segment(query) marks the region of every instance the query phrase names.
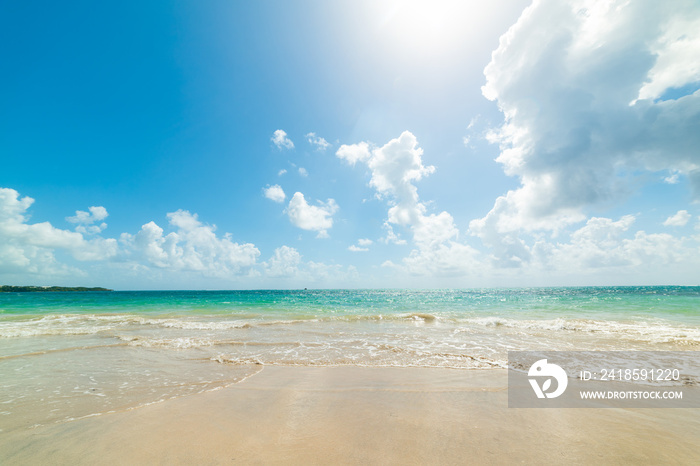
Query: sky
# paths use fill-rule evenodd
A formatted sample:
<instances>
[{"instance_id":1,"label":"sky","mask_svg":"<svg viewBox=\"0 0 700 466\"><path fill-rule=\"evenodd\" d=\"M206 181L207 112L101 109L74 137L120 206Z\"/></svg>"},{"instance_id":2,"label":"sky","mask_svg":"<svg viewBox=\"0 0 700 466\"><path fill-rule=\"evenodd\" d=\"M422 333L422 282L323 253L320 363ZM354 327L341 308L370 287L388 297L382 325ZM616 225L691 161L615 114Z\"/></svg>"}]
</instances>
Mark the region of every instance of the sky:
<instances>
[{"instance_id":1,"label":"sky","mask_svg":"<svg viewBox=\"0 0 700 466\"><path fill-rule=\"evenodd\" d=\"M0 4L0 285L101 286L116 289L455 288L545 286L700 284L700 2L515 0L476 1L418 0L179 1L57 2L27 0Z\"/></svg>"}]
</instances>

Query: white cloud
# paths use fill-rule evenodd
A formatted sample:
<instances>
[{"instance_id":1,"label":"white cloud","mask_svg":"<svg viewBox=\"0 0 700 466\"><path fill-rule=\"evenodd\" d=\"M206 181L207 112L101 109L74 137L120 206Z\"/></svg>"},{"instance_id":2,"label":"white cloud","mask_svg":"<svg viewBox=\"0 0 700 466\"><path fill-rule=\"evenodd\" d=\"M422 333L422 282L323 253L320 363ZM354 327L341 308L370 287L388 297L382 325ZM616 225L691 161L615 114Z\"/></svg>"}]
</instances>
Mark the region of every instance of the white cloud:
<instances>
[{"instance_id":1,"label":"white cloud","mask_svg":"<svg viewBox=\"0 0 700 466\"><path fill-rule=\"evenodd\" d=\"M390 223L387 220L382 226L387 232L385 237L379 240L386 244L392 243L398 245L406 245L407 241L401 238L400 235L395 233Z\"/></svg>"},{"instance_id":2,"label":"white cloud","mask_svg":"<svg viewBox=\"0 0 700 466\"><path fill-rule=\"evenodd\" d=\"M482 90L486 97L497 102L505 117L505 123L490 135L491 140L499 143L501 152L497 159L508 175L518 177L521 186L498 198L493 208L486 216L471 223L470 230L490 246L501 263L511 264L531 259L519 236L521 232L560 231L566 226L586 219L584 208L613 202L628 195L633 188L632 177L639 173L666 171L687 175L700 197L700 131L700 91L671 100L654 100L671 87L678 88L700 79L700 65L689 58L700 54L700 5L696 2L606 2L543 0L534 3L524 11L517 23L503 36L485 71L486 83Z\"/></svg>"},{"instance_id":3,"label":"white cloud","mask_svg":"<svg viewBox=\"0 0 700 466\"><path fill-rule=\"evenodd\" d=\"M360 161L366 163L371 172L370 186L374 187L379 197L386 199L389 206L384 227L387 231L387 236L382 240L387 243L406 244L394 231L393 225L408 227L413 234L413 242L416 247L403 262L407 270L416 274L441 274L446 273L463 274L472 267L477 253L470 246L457 242L458 232L452 216L446 212L426 215L426 207L419 199L417 188L413 183L434 172L436 167L423 165L423 150L419 147L416 137L406 130L397 138L390 141L380 148L371 148L368 143L341 146L335 155L353 165Z\"/></svg>"},{"instance_id":4,"label":"white cloud","mask_svg":"<svg viewBox=\"0 0 700 466\"><path fill-rule=\"evenodd\" d=\"M306 134L307 141L311 144L315 146L317 150L324 151L331 145L323 138L318 136L313 132L309 132L311 133Z\"/></svg>"},{"instance_id":5,"label":"white cloud","mask_svg":"<svg viewBox=\"0 0 700 466\"><path fill-rule=\"evenodd\" d=\"M116 239L97 236L86 239L83 233L55 228L49 222L28 223L27 211L34 201L29 197L21 197L14 189L0 188L0 274L12 273L14 277L30 276L47 278L59 276L87 276L86 271L57 260L56 253L61 252L68 254L78 261L101 261L112 260L109 267L147 271L152 267L173 271L194 271L206 276L230 279L233 274L251 273L260 253L253 244L241 244L233 242L230 233L220 237L215 234L215 226L205 225L198 220L197 215L181 210L167 214L170 226L174 231L167 233L153 221L144 224L136 235L122 233L119 243ZM86 211L76 211L76 215L67 219L81 227L89 227L107 217L107 209L93 206Z\"/></svg>"},{"instance_id":6,"label":"white cloud","mask_svg":"<svg viewBox=\"0 0 700 466\"><path fill-rule=\"evenodd\" d=\"M454 223L453 217L448 213L443 211L439 214L422 215L417 223L413 225L413 240L417 248L411 251L409 257L405 258L403 262L409 272L418 275L447 276L460 276L474 271L479 262L478 252L470 246L458 241L459 232Z\"/></svg>"},{"instance_id":7,"label":"white cloud","mask_svg":"<svg viewBox=\"0 0 700 466\"><path fill-rule=\"evenodd\" d=\"M273 185L263 189L265 197L275 202L282 203L286 199L286 195L280 185Z\"/></svg>"},{"instance_id":8,"label":"white cloud","mask_svg":"<svg viewBox=\"0 0 700 466\"><path fill-rule=\"evenodd\" d=\"M274 133L271 140L279 149L290 149L294 148L294 144L287 136L286 132L278 128Z\"/></svg>"},{"instance_id":9,"label":"white cloud","mask_svg":"<svg viewBox=\"0 0 700 466\"><path fill-rule=\"evenodd\" d=\"M296 249L285 245L275 249L273 256L268 261L263 264L267 275L271 277L289 277L296 276L299 272L299 267L301 260L301 256Z\"/></svg>"},{"instance_id":10,"label":"white cloud","mask_svg":"<svg viewBox=\"0 0 700 466\"><path fill-rule=\"evenodd\" d=\"M403 260L404 267L409 273L422 276L443 277L454 277L477 273L482 275L485 271L479 261L478 252L468 245L458 242L451 241L443 243L438 243L433 247L412 250L409 256Z\"/></svg>"},{"instance_id":11,"label":"white cloud","mask_svg":"<svg viewBox=\"0 0 700 466\"><path fill-rule=\"evenodd\" d=\"M439 214L433 214L421 217L420 221L414 225L414 241L420 248L430 248L450 240L457 237L459 232L455 225L452 216L446 212L442 212Z\"/></svg>"},{"instance_id":12,"label":"white cloud","mask_svg":"<svg viewBox=\"0 0 700 466\"><path fill-rule=\"evenodd\" d=\"M274 250L274 254L267 261L262 263L265 277L285 279L285 286L292 284L303 287L311 284L336 287L345 286L356 281L359 277L356 269L352 266L346 267L336 264L328 264L312 261L304 262L300 253L295 248L284 245Z\"/></svg>"},{"instance_id":13,"label":"white cloud","mask_svg":"<svg viewBox=\"0 0 700 466\"><path fill-rule=\"evenodd\" d=\"M308 173L306 169L302 167L299 167L298 169L298 173L303 177L307 177L308 175Z\"/></svg>"},{"instance_id":14,"label":"white cloud","mask_svg":"<svg viewBox=\"0 0 700 466\"><path fill-rule=\"evenodd\" d=\"M679 174L680 173L676 172L668 176L663 178L664 182L668 184L677 184L679 181Z\"/></svg>"},{"instance_id":15,"label":"white cloud","mask_svg":"<svg viewBox=\"0 0 700 466\"><path fill-rule=\"evenodd\" d=\"M347 161L349 163L354 166L356 163L368 160L371 156L369 144L365 142L351 145L341 145L337 151L336 156Z\"/></svg>"},{"instance_id":16,"label":"white cloud","mask_svg":"<svg viewBox=\"0 0 700 466\"><path fill-rule=\"evenodd\" d=\"M286 210L292 224L302 229L306 230L319 231L319 237L327 237L327 230L333 226L333 215L338 209L336 202L332 199L328 199L326 203L319 201L317 206L309 205L301 192L296 192L290 201Z\"/></svg>"},{"instance_id":17,"label":"white cloud","mask_svg":"<svg viewBox=\"0 0 700 466\"><path fill-rule=\"evenodd\" d=\"M677 213L667 218L663 223L664 226L685 226L688 222L692 216L685 210L679 210Z\"/></svg>"},{"instance_id":18,"label":"white cloud","mask_svg":"<svg viewBox=\"0 0 700 466\"><path fill-rule=\"evenodd\" d=\"M96 234L102 232L107 226L107 224L103 222L99 224L93 224L105 219L108 215L107 210L101 206L90 206L88 212L84 211L76 211L76 215L72 217L66 217L67 221L78 224L75 229L75 231L83 234Z\"/></svg>"},{"instance_id":19,"label":"white cloud","mask_svg":"<svg viewBox=\"0 0 700 466\"><path fill-rule=\"evenodd\" d=\"M170 224L176 230L164 236L164 230L152 221L144 225L136 235L122 234L121 241L129 251L141 256L149 265L172 270L196 271L211 276L227 277L233 274L245 272L254 265L260 252L252 243L241 244L233 242L230 233L218 238L215 232L216 227L202 224L196 215L183 210L166 214Z\"/></svg>"},{"instance_id":20,"label":"white cloud","mask_svg":"<svg viewBox=\"0 0 700 466\"><path fill-rule=\"evenodd\" d=\"M347 250L354 252L365 252L369 251L369 246L375 243L370 239L365 238L361 238L357 240L357 244L349 246ZM386 243L402 244L400 245L407 244L406 240L401 240L395 235L394 235L390 225L387 222L385 227L388 232L388 236L391 236L391 239L385 238L379 241Z\"/></svg>"},{"instance_id":21,"label":"white cloud","mask_svg":"<svg viewBox=\"0 0 700 466\"><path fill-rule=\"evenodd\" d=\"M72 223L91 224L97 221L103 220L108 216L108 212L104 207L100 206L92 206L88 208L89 212L81 211L76 211L76 215L73 217L67 217L66 220Z\"/></svg>"},{"instance_id":22,"label":"white cloud","mask_svg":"<svg viewBox=\"0 0 700 466\"><path fill-rule=\"evenodd\" d=\"M316 283L329 284L335 287L339 286L346 287L350 284L355 282L359 279L359 275L355 267L351 266L345 267L339 264L329 264L310 261L305 264L306 274L310 280Z\"/></svg>"},{"instance_id":23,"label":"white cloud","mask_svg":"<svg viewBox=\"0 0 700 466\"><path fill-rule=\"evenodd\" d=\"M285 169L281 169L280 171L279 169L278 176L281 176L287 173L287 170Z\"/></svg>"},{"instance_id":24,"label":"white cloud","mask_svg":"<svg viewBox=\"0 0 700 466\"><path fill-rule=\"evenodd\" d=\"M370 185L376 188L380 194L393 196L401 204L410 204L417 203L417 188L411 183L419 180L435 171L435 166L424 166L422 160L423 150L419 148L417 140L413 134L405 130L397 139L393 139L381 148L373 150L371 158L367 161L372 173Z\"/></svg>"},{"instance_id":25,"label":"white cloud","mask_svg":"<svg viewBox=\"0 0 700 466\"><path fill-rule=\"evenodd\" d=\"M388 219L390 223L401 225L412 225L418 222L425 211L425 206L418 201L417 188L412 183L435 171L434 166L424 166L422 160L423 149L419 148L417 140L411 132L405 130L399 138L392 140L382 147L369 150L369 144L364 142L353 145L344 145L339 148L336 155L354 165L358 161L366 162L371 171L370 186L374 187L379 195L384 198L388 198L392 206L389 210Z\"/></svg>"},{"instance_id":26,"label":"white cloud","mask_svg":"<svg viewBox=\"0 0 700 466\"><path fill-rule=\"evenodd\" d=\"M116 256L118 247L116 240L97 237L87 241L81 232L64 230L52 226L49 222L35 223L28 223L27 211L35 200L29 197L21 197L16 190L8 188L0 188L0 250L0 271L5 272L10 271L49 275L72 273L78 270L59 263L54 256L55 250L63 250L79 261L93 261L107 259ZM82 214L77 213L75 217L95 220L106 218L106 211L101 208L91 208L92 216L86 213Z\"/></svg>"},{"instance_id":27,"label":"white cloud","mask_svg":"<svg viewBox=\"0 0 700 466\"><path fill-rule=\"evenodd\" d=\"M635 220L635 216L627 215L616 221L606 218L591 218L586 225L573 233L569 243L545 244L541 243L536 245L533 252L544 265L554 270L566 272L592 270L603 268L625 268L629 271L641 266L668 266L683 260L684 256L693 257L689 249L684 246L684 240L665 234L648 234L643 231L637 231L632 237L627 233Z\"/></svg>"},{"instance_id":28,"label":"white cloud","mask_svg":"<svg viewBox=\"0 0 700 466\"><path fill-rule=\"evenodd\" d=\"M697 11L689 8L690 4L681 2L679 14L671 16L661 33L652 44L650 50L656 57L654 65L648 73L647 80L639 90L638 99L655 99L659 97L669 88L680 88L687 84L700 81L700 61L698 57L700 53L700 16Z\"/></svg>"}]
</instances>

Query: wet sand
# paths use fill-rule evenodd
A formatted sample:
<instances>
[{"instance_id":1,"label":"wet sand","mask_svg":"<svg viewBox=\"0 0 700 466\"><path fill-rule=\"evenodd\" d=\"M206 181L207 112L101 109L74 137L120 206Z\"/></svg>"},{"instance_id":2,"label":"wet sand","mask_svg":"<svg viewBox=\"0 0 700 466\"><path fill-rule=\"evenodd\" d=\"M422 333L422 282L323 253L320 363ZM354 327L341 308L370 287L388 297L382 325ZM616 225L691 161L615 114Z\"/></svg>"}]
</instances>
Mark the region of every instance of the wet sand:
<instances>
[{"instance_id":1,"label":"wet sand","mask_svg":"<svg viewBox=\"0 0 700 466\"><path fill-rule=\"evenodd\" d=\"M0 465L56 464L61 465L218 464L648 464L698 464L700 460L700 409L508 409L507 404L507 376L505 370L463 370L426 368L306 367L262 366L260 371L240 383L215 391L183 397L135 409L36 428L0 434Z\"/></svg>"}]
</instances>

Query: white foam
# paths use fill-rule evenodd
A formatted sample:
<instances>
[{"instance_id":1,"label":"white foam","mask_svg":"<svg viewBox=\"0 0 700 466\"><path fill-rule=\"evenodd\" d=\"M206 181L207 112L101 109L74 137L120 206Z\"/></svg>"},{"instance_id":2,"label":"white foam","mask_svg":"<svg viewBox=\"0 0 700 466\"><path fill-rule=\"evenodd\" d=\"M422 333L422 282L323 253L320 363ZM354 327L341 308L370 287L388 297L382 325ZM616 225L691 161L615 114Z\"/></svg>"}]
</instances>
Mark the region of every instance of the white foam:
<instances>
[{"instance_id":1,"label":"white foam","mask_svg":"<svg viewBox=\"0 0 700 466\"><path fill-rule=\"evenodd\" d=\"M671 324L662 320L633 322L584 320L580 319L565 319L561 318L541 320L521 320L496 317L483 317L464 320L464 323L485 327L503 327L511 329L553 332L580 332L613 336L629 340L639 340L654 343L679 343L700 344L700 329ZM472 330L468 327L455 330L469 332Z\"/></svg>"}]
</instances>

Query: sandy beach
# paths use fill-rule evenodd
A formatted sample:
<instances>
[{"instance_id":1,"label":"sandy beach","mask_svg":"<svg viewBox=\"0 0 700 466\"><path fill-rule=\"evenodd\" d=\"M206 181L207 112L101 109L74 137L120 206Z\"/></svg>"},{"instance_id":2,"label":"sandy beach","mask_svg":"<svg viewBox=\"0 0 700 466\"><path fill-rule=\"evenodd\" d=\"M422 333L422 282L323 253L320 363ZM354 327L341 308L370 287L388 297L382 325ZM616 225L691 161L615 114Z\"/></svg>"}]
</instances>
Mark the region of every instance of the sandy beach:
<instances>
[{"instance_id":1,"label":"sandy beach","mask_svg":"<svg viewBox=\"0 0 700 466\"><path fill-rule=\"evenodd\" d=\"M306 367L261 366L259 371L241 382L208 393L186 396L134 409L0 435L0 463L7 465L44 464L105 464L564 464L697 464L700 435L700 409L508 409L507 404L507 378L504 370L463 370L428 368Z\"/></svg>"}]
</instances>

